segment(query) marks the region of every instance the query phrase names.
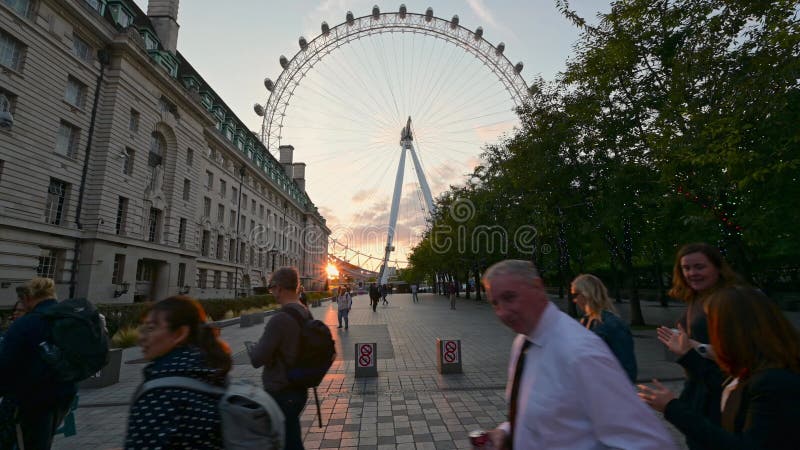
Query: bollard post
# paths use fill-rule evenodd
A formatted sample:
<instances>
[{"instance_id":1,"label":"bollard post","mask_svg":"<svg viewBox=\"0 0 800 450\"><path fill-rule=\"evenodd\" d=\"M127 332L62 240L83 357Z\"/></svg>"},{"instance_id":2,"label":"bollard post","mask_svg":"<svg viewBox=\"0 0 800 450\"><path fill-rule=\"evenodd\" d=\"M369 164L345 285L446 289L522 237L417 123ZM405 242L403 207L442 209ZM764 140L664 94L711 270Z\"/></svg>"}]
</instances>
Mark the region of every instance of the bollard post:
<instances>
[{"instance_id":1,"label":"bollard post","mask_svg":"<svg viewBox=\"0 0 800 450\"><path fill-rule=\"evenodd\" d=\"M437 337L437 369L440 374L448 374L463 373L462 367L461 348L460 340L445 340Z\"/></svg>"},{"instance_id":2,"label":"bollard post","mask_svg":"<svg viewBox=\"0 0 800 450\"><path fill-rule=\"evenodd\" d=\"M377 366L377 343L355 343L355 378L378 377Z\"/></svg>"}]
</instances>

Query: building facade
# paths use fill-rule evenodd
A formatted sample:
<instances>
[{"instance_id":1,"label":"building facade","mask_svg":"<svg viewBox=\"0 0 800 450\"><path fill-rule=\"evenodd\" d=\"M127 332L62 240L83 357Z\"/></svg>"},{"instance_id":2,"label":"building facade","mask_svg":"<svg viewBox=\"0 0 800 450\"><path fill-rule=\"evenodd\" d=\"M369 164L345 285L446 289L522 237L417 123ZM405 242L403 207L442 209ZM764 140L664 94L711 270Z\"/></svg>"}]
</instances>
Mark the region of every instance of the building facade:
<instances>
[{"instance_id":1,"label":"building facade","mask_svg":"<svg viewBox=\"0 0 800 450\"><path fill-rule=\"evenodd\" d=\"M279 266L297 266L307 290L323 289L329 228L304 190L305 164L293 162L293 147L280 147L280 161L273 156L176 49L178 0L150 0L146 14L131 0L0 0L0 304L14 303L15 287L38 275L56 279L59 297L85 297L99 303L140 301L184 293L200 298L227 298L252 292L253 287L265 286L269 273Z\"/></svg>"}]
</instances>

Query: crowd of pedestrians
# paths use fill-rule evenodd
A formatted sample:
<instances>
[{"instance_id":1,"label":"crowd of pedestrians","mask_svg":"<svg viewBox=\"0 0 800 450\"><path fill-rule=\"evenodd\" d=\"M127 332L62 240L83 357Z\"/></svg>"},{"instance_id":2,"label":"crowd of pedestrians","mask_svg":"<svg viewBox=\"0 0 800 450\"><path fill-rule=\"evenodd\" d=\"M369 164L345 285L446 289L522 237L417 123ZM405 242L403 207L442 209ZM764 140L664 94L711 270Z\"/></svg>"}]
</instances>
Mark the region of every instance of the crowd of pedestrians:
<instances>
[{"instance_id":1,"label":"crowd of pedestrians","mask_svg":"<svg viewBox=\"0 0 800 450\"><path fill-rule=\"evenodd\" d=\"M508 420L486 434L494 449L593 449L598 448L667 449L678 448L653 409L683 433L690 450L733 449L797 449L791 430L800 418L800 336L773 301L757 289L747 286L713 246L700 243L683 246L676 255L670 296L686 303L686 311L676 324L657 328L657 337L687 374L683 389L677 395L656 380L636 386L637 368L632 332L618 314L600 277L581 273L570 283L570 296L583 317L575 321L548 300L543 281L531 261L503 260L486 269L481 282L498 319L516 333L508 364ZM196 300L186 296L175 296L151 304L139 329L139 344L146 361L143 384L132 399L125 441L126 449L165 448L221 449L225 445L218 395L178 384L144 390L145 383L172 377L189 378L221 390L227 387L232 366L231 351ZM57 304L54 281L38 277L18 290L19 299L12 314L12 324L0 340L0 449L49 449L55 431L76 394L75 382L63 382L39 355L37 348L50 332L45 313ZM300 359L304 323L312 321L296 269L287 266L274 272L267 287L282 308L267 323L261 338L247 347L252 366L262 369L262 386L282 412L285 449L303 449L299 417L308 399L308 390L290 381L290 374ZM349 288L342 286L336 294L339 328L348 329L353 300ZM372 310L387 295L389 288L372 284L369 289ZM454 307L455 284L446 286Z\"/></svg>"}]
</instances>

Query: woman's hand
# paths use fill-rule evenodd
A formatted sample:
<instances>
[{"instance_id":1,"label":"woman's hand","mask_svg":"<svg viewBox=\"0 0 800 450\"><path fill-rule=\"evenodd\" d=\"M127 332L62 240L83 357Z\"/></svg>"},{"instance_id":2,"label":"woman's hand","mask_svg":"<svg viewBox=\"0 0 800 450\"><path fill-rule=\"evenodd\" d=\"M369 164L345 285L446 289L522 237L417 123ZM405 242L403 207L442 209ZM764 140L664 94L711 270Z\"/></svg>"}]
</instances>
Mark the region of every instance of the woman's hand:
<instances>
[{"instance_id":1,"label":"woman's hand","mask_svg":"<svg viewBox=\"0 0 800 450\"><path fill-rule=\"evenodd\" d=\"M638 396L654 409L659 412L663 413L668 403L672 400L676 398L676 395L671 391L660 383L657 379L653 379L653 383L654 387L650 387L642 384L638 385L639 391Z\"/></svg>"},{"instance_id":2,"label":"woman's hand","mask_svg":"<svg viewBox=\"0 0 800 450\"><path fill-rule=\"evenodd\" d=\"M679 323L678 328L678 333L674 333L672 329L662 326L657 329L657 337L668 349L671 352L679 357L681 357L687 353L692 347L690 340L683 327Z\"/></svg>"}]
</instances>

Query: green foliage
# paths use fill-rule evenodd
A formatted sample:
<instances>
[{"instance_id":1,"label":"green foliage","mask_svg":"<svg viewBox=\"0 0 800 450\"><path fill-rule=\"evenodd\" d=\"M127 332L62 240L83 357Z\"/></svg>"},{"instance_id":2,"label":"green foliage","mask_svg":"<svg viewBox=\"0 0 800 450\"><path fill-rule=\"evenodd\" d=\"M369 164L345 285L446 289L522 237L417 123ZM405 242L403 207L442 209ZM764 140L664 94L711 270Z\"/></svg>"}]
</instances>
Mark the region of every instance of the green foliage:
<instances>
[{"instance_id":1,"label":"green foliage","mask_svg":"<svg viewBox=\"0 0 800 450\"><path fill-rule=\"evenodd\" d=\"M534 80L528 103L519 110L521 128L503 142L484 149L482 165L460 186L453 186L436 200L437 211L425 235L410 255L409 276L438 273L456 274L470 267L484 268L498 260L508 258L534 259L548 284L564 289L576 273L600 271L616 293L625 284L634 303L634 322L644 322L636 311L641 286L666 291L675 250L684 242L705 241L720 246L736 269L766 289L797 289L800 248L800 210L792 204L800 195L797 177L800 164L800 93L800 23L795 1L707 0L682 0L655 2L648 0L618 0L594 27L570 9L568 1L558 0L556 5L565 17L584 32L564 73L554 81ZM492 247L477 238L476 231L502 225L510 242L507 248ZM523 246L511 237L525 226L535 226L535 236ZM472 213L464 217L455 212L469 204Z\"/></svg>"},{"instance_id":2,"label":"green foliage","mask_svg":"<svg viewBox=\"0 0 800 450\"><path fill-rule=\"evenodd\" d=\"M113 349L114 348L127 348L132 347L138 345L138 338L139 340L138 329L135 327L126 327L120 329L114 333L111 339Z\"/></svg>"}]
</instances>

